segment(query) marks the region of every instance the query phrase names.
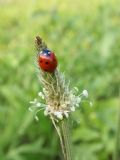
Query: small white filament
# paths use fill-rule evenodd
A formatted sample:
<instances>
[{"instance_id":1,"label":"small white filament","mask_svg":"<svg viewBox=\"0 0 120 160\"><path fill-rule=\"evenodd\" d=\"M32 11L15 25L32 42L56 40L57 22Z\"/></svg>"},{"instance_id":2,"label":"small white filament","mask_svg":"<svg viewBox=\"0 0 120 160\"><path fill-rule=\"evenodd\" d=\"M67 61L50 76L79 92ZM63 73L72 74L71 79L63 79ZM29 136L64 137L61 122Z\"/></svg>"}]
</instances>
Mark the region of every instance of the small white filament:
<instances>
[{"instance_id":1,"label":"small white filament","mask_svg":"<svg viewBox=\"0 0 120 160\"><path fill-rule=\"evenodd\" d=\"M83 90L82 94L87 98L88 96L88 91L87 90Z\"/></svg>"}]
</instances>

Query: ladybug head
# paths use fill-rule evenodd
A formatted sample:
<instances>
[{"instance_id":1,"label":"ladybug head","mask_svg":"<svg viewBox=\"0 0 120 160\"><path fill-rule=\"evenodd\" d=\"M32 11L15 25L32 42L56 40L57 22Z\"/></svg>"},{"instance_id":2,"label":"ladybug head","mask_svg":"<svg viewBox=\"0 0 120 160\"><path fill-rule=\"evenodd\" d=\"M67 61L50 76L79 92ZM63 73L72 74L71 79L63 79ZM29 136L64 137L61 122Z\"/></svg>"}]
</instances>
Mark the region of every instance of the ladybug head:
<instances>
[{"instance_id":1,"label":"ladybug head","mask_svg":"<svg viewBox=\"0 0 120 160\"><path fill-rule=\"evenodd\" d=\"M46 56L50 56L51 55L51 51L48 49L43 49L40 54Z\"/></svg>"}]
</instances>

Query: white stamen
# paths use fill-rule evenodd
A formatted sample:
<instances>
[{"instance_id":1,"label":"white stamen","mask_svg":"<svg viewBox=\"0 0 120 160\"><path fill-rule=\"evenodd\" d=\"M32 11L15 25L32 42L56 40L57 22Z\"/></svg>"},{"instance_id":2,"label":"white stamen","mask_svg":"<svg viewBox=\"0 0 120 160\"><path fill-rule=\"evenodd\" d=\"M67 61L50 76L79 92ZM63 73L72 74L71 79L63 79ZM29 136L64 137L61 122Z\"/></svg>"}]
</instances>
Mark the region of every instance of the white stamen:
<instances>
[{"instance_id":1,"label":"white stamen","mask_svg":"<svg viewBox=\"0 0 120 160\"><path fill-rule=\"evenodd\" d=\"M44 99L44 94L41 92L39 92L38 95L39 96L43 99Z\"/></svg>"},{"instance_id":2,"label":"white stamen","mask_svg":"<svg viewBox=\"0 0 120 160\"><path fill-rule=\"evenodd\" d=\"M78 92L78 88L76 87L73 88Z\"/></svg>"},{"instance_id":3,"label":"white stamen","mask_svg":"<svg viewBox=\"0 0 120 160\"><path fill-rule=\"evenodd\" d=\"M42 94L42 92L38 92L38 96L41 96Z\"/></svg>"},{"instance_id":4,"label":"white stamen","mask_svg":"<svg viewBox=\"0 0 120 160\"><path fill-rule=\"evenodd\" d=\"M38 107L42 106L40 105L42 104L38 102L36 105Z\"/></svg>"},{"instance_id":5,"label":"white stamen","mask_svg":"<svg viewBox=\"0 0 120 160\"><path fill-rule=\"evenodd\" d=\"M68 112L64 111L64 115L65 115L67 119L69 116Z\"/></svg>"},{"instance_id":6,"label":"white stamen","mask_svg":"<svg viewBox=\"0 0 120 160\"><path fill-rule=\"evenodd\" d=\"M43 93L46 93L47 92L45 88L43 88Z\"/></svg>"},{"instance_id":7,"label":"white stamen","mask_svg":"<svg viewBox=\"0 0 120 160\"><path fill-rule=\"evenodd\" d=\"M71 107L71 111L75 111L75 107L73 107L75 106Z\"/></svg>"},{"instance_id":8,"label":"white stamen","mask_svg":"<svg viewBox=\"0 0 120 160\"><path fill-rule=\"evenodd\" d=\"M47 116L48 114L48 110L44 110L44 115Z\"/></svg>"},{"instance_id":9,"label":"white stamen","mask_svg":"<svg viewBox=\"0 0 120 160\"><path fill-rule=\"evenodd\" d=\"M33 101L28 102L31 104L32 104L36 103Z\"/></svg>"},{"instance_id":10,"label":"white stamen","mask_svg":"<svg viewBox=\"0 0 120 160\"><path fill-rule=\"evenodd\" d=\"M29 102L31 104L35 104L37 101L36 97L34 100Z\"/></svg>"},{"instance_id":11,"label":"white stamen","mask_svg":"<svg viewBox=\"0 0 120 160\"><path fill-rule=\"evenodd\" d=\"M83 90L82 94L87 98L88 96L88 91L87 90Z\"/></svg>"},{"instance_id":12,"label":"white stamen","mask_svg":"<svg viewBox=\"0 0 120 160\"><path fill-rule=\"evenodd\" d=\"M61 112L54 112L54 115L61 120L63 119L63 116Z\"/></svg>"}]
</instances>

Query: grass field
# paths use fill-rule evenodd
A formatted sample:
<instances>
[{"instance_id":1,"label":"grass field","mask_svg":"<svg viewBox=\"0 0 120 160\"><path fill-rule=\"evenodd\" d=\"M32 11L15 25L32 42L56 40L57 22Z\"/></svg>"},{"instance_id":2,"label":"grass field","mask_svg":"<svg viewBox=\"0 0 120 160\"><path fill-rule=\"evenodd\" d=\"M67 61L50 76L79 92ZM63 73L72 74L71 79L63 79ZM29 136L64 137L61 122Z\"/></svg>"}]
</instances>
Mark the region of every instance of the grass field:
<instances>
[{"instance_id":1,"label":"grass field","mask_svg":"<svg viewBox=\"0 0 120 160\"><path fill-rule=\"evenodd\" d=\"M90 98L93 102L93 106L92 108L86 103L81 106L81 109L73 114L73 121L71 121L71 129L74 152L74 160L113 160L115 148L115 141L117 126L117 117L119 102L118 100L120 83L120 8L119 10L120 0L86 0L82 1L76 0L75 1L69 0L43 0L39 1L35 0L24 1L16 0L0 0L0 160L59 160L61 156L61 150L59 144L59 140L53 126L48 118L44 117L42 111L39 115L40 122L36 122L32 113L28 112L29 101L34 99L39 91L42 89L36 74L36 70L34 62L36 53L34 43L34 39L36 35L40 35L47 43L50 48L55 51L58 58L61 71L65 72L66 78L71 81L71 87L77 86L80 92L85 88L89 91Z\"/></svg>"}]
</instances>

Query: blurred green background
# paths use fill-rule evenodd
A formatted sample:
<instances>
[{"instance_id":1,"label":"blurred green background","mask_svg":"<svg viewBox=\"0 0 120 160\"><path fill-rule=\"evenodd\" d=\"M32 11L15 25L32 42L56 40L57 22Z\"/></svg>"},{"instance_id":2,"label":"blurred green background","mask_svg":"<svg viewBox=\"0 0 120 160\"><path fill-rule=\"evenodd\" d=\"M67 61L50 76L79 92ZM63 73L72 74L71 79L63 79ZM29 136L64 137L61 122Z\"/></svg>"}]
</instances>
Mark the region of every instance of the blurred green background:
<instances>
[{"instance_id":1,"label":"blurred green background","mask_svg":"<svg viewBox=\"0 0 120 160\"><path fill-rule=\"evenodd\" d=\"M41 90L41 86L37 77L36 70L34 63L36 53L34 43L34 39L36 35L40 35L47 43L50 48L54 50L58 58L61 71L65 72L67 79L70 79L72 87L77 86L80 93L84 88L89 91L90 98L93 102L93 106L91 109L88 103L83 104L80 110L73 114L73 121L71 121L71 128L74 151L74 160L112 160L115 148L115 138L117 127L117 115L119 103L118 99L120 82L120 5L120 0L86 0L82 1L78 0L73 1L71 0L25 0L0 0L0 160L59 160L61 156L61 151L58 137L53 126L48 118L44 117L43 112L39 113L39 122L35 122L33 114L28 111L29 101L34 99L39 91Z\"/></svg>"}]
</instances>

